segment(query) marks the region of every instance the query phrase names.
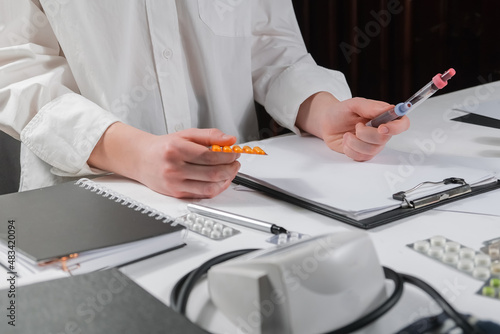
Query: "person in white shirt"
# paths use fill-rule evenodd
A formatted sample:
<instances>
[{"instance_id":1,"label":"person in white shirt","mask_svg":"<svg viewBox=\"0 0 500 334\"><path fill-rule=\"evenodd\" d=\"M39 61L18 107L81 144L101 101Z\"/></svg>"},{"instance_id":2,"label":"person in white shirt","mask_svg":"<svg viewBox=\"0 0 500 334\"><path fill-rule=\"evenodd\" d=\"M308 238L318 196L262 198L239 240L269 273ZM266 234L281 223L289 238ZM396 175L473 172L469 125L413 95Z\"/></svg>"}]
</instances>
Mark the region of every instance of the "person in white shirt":
<instances>
[{"instance_id":1,"label":"person in white shirt","mask_svg":"<svg viewBox=\"0 0 500 334\"><path fill-rule=\"evenodd\" d=\"M0 129L21 142L21 190L43 187L81 176L112 172L134 179L158 192L175 197L213 197L227 188L239 169L238 154L218 154L207 149L211 144L227 145L259 139L254 101L260 103L279 124L298 134L306 132L322 138L329 147L358 161L369 160L379 152L391 137L409 128L407 116L377 128L366 127L364 123L391 108L388 103L352 97L342 73L317 66L305 48L290 0L103 0L0 0Z\"/></svg>"}]
</instances>

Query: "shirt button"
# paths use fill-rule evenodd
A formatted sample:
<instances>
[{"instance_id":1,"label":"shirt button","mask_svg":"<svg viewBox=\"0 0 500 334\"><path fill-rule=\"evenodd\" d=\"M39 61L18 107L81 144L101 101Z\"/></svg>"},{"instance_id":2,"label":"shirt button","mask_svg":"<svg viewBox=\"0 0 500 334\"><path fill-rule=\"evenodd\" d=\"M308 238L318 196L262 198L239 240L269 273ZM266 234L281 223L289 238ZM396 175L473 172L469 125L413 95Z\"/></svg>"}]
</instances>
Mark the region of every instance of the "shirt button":
<instances>
[{"instance_id":1,"label":"shirt button","mask_svg":"<svg viewBox=\"0 0 500 334\"><path fill-rule=\"evenodd\" d=\"M182 123L179 123L175 125L175 129L176 131L180 131L184 129L184 127Z\"/></svg>"},{"instance_id":2,"label":"shirt button","mask_svg":"<svg viewBox=\"0 0 500 334\"><path fill-rule=\"evenodd\" d=\"M164 49L162 53L163 57L168 60L169 59L172 57L173 53L173 51L171 49L167 48L168 49Z\"/></svg>"}]
</instances>

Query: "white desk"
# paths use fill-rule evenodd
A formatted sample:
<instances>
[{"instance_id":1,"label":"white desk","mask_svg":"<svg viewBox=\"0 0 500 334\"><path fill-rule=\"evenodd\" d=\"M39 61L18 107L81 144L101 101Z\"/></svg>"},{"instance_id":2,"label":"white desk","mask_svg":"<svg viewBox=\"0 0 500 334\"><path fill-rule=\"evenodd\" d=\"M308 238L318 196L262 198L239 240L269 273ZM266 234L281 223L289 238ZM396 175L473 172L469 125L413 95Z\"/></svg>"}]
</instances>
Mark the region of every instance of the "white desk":
<instances>
[{"instance_id":1,"label":"white desk","mask_svg":"<svg viewBox=\"0 0 500 334\"><path fill-rule=\"evenodd\" d=\"M461 312L473 314L484 320L491 320L500 323L500 301L476 295L476 291L482 286L482 282L428 258L406 247L410 243L436 235L442 235L478 250L484 241L500 236L500 215L483 215L432 210L428 212L367 231L375 244L381 263L399 272L411 274L423 279L437 290ZM392 140L389 146L411 154L418 148L416 141L420 143L431 138L433 132L443 130L444 134L437 137L447 139L435 143L432 153L468 156L471 164L479 163L472 157L481 157L481 163L500 170L500 130L446 121L443 115L459 115L449 110L458 102L476 93L477 87L430 99L411 115L412 127L408 132ZM228 251L245 248L259 248L272 246L264 240L272 235L238 226L241 233L223 241L216 241L188 232L186 247L124 267L122 271L164 303L169 304L170 291L179 278L209 258ZM306 210L239 187L232 187L215 199L200 201L205 204L225 210L278 224L290 230L312 235L357 229L348 225ZM402 299L396 307L375 323L365 329L362 333L389 333L399 329L421 317L440 312L433 302L425 293L407 284ZM187 212L186 204L190 202L162 196L134 182L118 177L111 176L98 179L103 185L173 216L178 216ZM187 314L195 321L218 333L237 333L235 329L221 313L215 312L208 301L206 285L202 283L194 290ZM500 98L500 83L493 83L479 91L489 88ZM20 278L18 284L29 283ZM0 282L0 288L5 287L6 282ZM497 190L496 199L500 200L500 194Z\"/></svg>"}]
</instances>

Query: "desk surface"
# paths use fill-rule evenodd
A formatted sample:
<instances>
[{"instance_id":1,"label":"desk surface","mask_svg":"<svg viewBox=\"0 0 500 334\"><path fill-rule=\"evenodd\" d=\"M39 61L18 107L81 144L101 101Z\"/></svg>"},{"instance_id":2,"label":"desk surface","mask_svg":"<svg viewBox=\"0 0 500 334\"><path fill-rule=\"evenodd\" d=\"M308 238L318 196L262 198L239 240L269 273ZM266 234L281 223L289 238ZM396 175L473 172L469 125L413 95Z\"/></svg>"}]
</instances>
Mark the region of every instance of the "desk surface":
<instances>
[{"instance_id":1,"label":"desk surface","mask_svg":"<svg viewBox=\"0 0 500 334\"><path fill-rule=\"evenodd\" d=\"M500 322L500 301L480 296L476 294L482 282L417 253L405 245L437 235L441 235L477 250L482 246L482 242L500 236L500 215L489 215L434 210L367 231L373 240L382 264L399 272L411 274L423 279L437 290L461 312L474 314L482 319ZM408 153L422 150L423 154L434 153L481 158L481 162L500 172L500 130L449 121L460 114L450 109L468 99L484 97L489 92L487 99L500 98L500 82L444 95L430 99L410 115L412 127L407 133L392 139L389 146ZM241 233L222 241L215 241L189 232L186 239L187 247L121 268L124 273L164 303L169 304L170 291L180 277L211 257L234 249L268 247L272 245L265 240L271 235L237 226ZM292 205L234 185L216 198L198 202L225 210L278 224L290 230L313 235L357 229L348 225ZM439 309L429 297L419 290L407 285L401 301L394 309L362 332L369 333L384 333L393 332L423 316L438 313ZM108 176L97 179L103 185L173 216L179 216L187 212L186 205L193 201L179 200L159 195L139 184L116 176ZM215 312L208 317L210 306L206 284L200 284L195 290L188 308L190 318L217 333L237 333L234 328L222 314ZM62 274L53 272L32 280L39 280L56 277ZM499 203L500 196L498 192L487 200ZM32 281L20 278L18 284L26 284ZM469 159L472 165L479 163L475 159ZM2 279L0 289L7 286Z\"/></svg>"}]
</instances>

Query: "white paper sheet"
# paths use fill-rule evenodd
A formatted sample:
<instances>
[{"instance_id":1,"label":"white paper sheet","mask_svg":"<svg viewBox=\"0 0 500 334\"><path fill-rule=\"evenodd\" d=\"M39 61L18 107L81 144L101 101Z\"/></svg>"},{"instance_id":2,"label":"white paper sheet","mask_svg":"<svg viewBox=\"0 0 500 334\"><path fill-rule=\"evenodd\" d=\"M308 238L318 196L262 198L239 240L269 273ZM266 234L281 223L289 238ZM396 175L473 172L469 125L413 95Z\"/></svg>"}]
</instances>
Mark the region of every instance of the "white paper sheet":
<instances>
[{"instance_id":1,"label":"white paper sheet","mask_svg":"<svg viewBox=\"0 0 500 334\"><path fill-rule=\"evenodd\" d=\"M402 203L391 198L394 193L410 189L423 181L441 181L450 177L462 178L472 184L494 176L493 171L460 166L460 158L440 156L436 154L427 155L421 151L401 152L387 148L369 162L356 162L344 155L330 150L320 139L313 137L301 137L293 135L248 144L252 146L259 145L269 155L263 156L243 154L240 160L242 165L240 172L294 195L321 205L333 211L358 220L399 207ZM425 194L432 194L457 185L441 187L425 187Z\"/></svg>"}]
</instances>

